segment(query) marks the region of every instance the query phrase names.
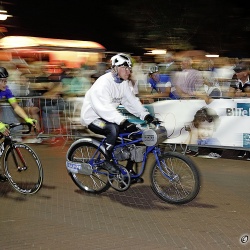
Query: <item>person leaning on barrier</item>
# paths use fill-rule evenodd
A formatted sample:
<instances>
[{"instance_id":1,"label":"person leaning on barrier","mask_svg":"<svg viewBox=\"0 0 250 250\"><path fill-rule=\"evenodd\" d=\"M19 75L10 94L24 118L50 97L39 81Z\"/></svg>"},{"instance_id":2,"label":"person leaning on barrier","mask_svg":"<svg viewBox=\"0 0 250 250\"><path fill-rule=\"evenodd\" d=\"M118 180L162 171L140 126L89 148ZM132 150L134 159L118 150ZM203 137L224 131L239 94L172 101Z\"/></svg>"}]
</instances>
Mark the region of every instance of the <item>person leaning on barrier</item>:
<instances>
[{"instance_id":1,"label":"person leaning on barrier","mask_svg":"<svg viewBox=\"0 0 250 250\"><path fill-rule=\"evenodd\" d=\"M193 98L202 99L208 104L213 100L206 94L204 87L204 81L202 75L200 71L192 67L193 63L193 60L189 57L185 57L181 59L181 71L177 71L173 74L172 83L172 87L176 90L172 93L177 97L175 98L186 98L188 99Z\"/></svg>"},{"instance_id":2,"label":"person leaning on barrier","mask_svg":"<svg viewBox=\"0 0 250 250\"><path fill-rule=\"evenodd\" d=\"M234 68L234 70L235 74L233 78L237 81L232 82L229 89L229 96L232 97L250 97L250 90L249 71L249 64L248 66L246 62L240 61Z\"/></svg>"},{"instance_id":3,"label":"person leaning on barrier","mask_svg":"<svg viewBox=\"0 0 250 250\"><path fill-rule=\"evenodd\" d=\"M37 121L35 119L29 118L25 112L18 104L16 99L7 85L7 79L9 75L7 71L4 67L0 67L0 99L7 99L10 104L17 115L24 119L25 121L33 126L35 126L35 125ZM8 128L8 125L3 122L0 122L0 134L2 134L4 136L8 136L10 132ZM4 175L0 173L0 181L6 181L7 179Z\"/></svg>"},{"instance_id":4,"label":"person leaning on barrier","mask_svg":"<svg viewBox=\"0 0 250 250\"><path fill-rule=\"evenodd\" d=\"M235 75L232 77L236 79L236 81L231 83L229 90L229 96L232 97L250 97L250 87L249 70L249 66L246 62L240 61L234 68ZM250 160L250 152L248 151L241 150L238 155L239 158L245 158L248 160Z\"/></svg>"},{"instance_id":5,"label":"person leaning on barrier","mask_svg":"<svg viewBox=\"0 0 250 250\"><path fill-rule=\"evenodd\" d=\"M120 53L111 58L111 71L99 77L87 92L84 99L81 114L81 122L83 125L87 125L90 130L95 133L105 135L107 138L105 146L107 153L106 161L102 167L112 173L118 173L120 168L112 162L112 151L115 145L116 140L120 131L129 132L133 132L138 130L135 124L128 121L117 109L118 105L123 105L126 110L132 114L149 123L155 119L143 106L138 97L134 95L129 86L128 81L130 77L132 66L131 60L128 55Z\"/></svg>"}]
</instances>

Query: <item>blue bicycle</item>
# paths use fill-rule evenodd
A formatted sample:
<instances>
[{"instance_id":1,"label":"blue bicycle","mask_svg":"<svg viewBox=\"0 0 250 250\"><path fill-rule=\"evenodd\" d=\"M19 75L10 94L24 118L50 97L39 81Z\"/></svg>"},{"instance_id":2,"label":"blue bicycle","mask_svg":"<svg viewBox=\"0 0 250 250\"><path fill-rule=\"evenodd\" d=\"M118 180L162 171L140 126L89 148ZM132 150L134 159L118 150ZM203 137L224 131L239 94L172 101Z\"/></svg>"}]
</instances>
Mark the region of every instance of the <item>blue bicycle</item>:
<instances>
[{"instance_id":1,"label":"blue bicycle","mask_svg":"<svg viewBox=\"0 0 250 250\"><path fill-rule=\"evenodd\" d=\"M151 188L158 197L166 202L174 204L184 204L190 202L198 195L200 188L200 176L197 168L193 161L188 157L178 152L165 152L162 142L167 139L167 132L165 127L161 126L158 120L146 127L141 127L138 131L131 133L120 133L112 154L113 160L120 168L119 174L112 174L101 167L106 158L106 153L104 145L106 137L94 134L87 137L76 140L70 147L67 152L66 161L66 167L69 174L75 184L82 190L86 192L98 194L108 190L110 186L119 191L125 191L130 187L132 179L137 178L143 175L149 155L153 155L155 160L151 167L150 174ZM130 173L126 167L133 165L133 174Z\"/></svg>"}]
</instances>

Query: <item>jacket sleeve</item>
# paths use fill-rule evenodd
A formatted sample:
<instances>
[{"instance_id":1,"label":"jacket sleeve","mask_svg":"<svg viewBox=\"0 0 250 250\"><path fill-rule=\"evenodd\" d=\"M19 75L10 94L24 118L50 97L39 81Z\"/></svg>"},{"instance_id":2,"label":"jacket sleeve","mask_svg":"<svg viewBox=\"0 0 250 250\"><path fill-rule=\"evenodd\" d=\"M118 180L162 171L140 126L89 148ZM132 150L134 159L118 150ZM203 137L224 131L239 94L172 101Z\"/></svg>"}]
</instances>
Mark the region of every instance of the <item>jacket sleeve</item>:
<instances>
[{"instance_id":1,"label":"jacket sleeve","mask_svg":"<svg viewBox=\"0 0 250 250\"><path fill-rule=\"evenodd\" d=\"M144 120L144 117L148 114L149 114L148 110L144 107L138 97L135 96L129 88L128 86L129 85L125 86L125 90L126 96L125 94L123 98L121 104L125 107L128 112L129 110L129 112L137 117L138 117L142 120Z\"/></svg>"},{"instance_id":2,"label":"jacket sleeve","mask_svg":"<svg viewBox=\"0 0 250 250\"><path fill-rule=\"evenodd\" d=\"M108 84L103 83L103 84L98 86L98 89L97 87L92 89L90 95L90 99L91 105L95 113L100 117L110 122L115 123L119 125L125 118L117 109L117 107L120 103L119 100L113 99L112 100L111 93L112 89L109 88Z\"/></svg>"}]
</instances>

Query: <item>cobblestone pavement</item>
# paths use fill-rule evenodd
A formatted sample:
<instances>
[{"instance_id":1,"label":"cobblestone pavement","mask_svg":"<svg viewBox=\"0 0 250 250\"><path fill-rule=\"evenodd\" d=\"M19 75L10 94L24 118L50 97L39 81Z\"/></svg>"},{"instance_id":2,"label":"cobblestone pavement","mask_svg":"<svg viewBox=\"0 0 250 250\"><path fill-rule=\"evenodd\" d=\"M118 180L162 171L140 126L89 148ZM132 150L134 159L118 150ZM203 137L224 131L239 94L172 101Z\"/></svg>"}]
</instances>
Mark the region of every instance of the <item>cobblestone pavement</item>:
<instances>
[{"instance_id":1,"label":"cobblestone pavement","mask_svg":"<svg viewBox=\"0 0 250 250\"><path fill-rule=\"evenodd\" d=\"M250 207L250 163L246 161L222 158L214 160L215 159L192 158L196 163L200 171L202 179L201 191L195 200L185 205L172 205L165 203L156 197L150 188L148 170L144 175L145 183L133 185L127 192L118 192L111 188L101 195L93 195L87 194L78 189L68 175L65 166L65 154L68 146L62 147L57 147L33 144L32 146L40 157L44 168L44 184L42 188L37 194L29 196L21 195L11 189L8 183L0 183L0 200L1 204L0 213L0 249L87 249L140 249L144 250L163 249L250 249ZM241 238L246 241L245 243L241 243Z\"/></svg>"}]
</instances>

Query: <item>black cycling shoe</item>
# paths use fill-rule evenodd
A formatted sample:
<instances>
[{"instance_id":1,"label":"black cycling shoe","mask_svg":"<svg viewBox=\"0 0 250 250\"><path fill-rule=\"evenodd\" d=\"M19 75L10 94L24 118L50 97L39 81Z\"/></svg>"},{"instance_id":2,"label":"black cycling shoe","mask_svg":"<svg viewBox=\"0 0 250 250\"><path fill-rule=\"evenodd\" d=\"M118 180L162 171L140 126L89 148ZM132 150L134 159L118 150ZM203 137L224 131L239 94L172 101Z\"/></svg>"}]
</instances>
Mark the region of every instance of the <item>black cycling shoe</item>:
<instances>
[{"instance_id":1,"label":"black cycling shoe","mask_svg":"<svg viewBox=\"0 0 250 250\"><path fill-rule=\"evenodd\" d=\"M114 174L119 174L120 172L120 168L111 162L110 161L106 161L101 165L101 169L102 168L108 171L109 173Z\"/></svg>"},{"instance_id":2,"label":"black cycling shoe","mask_svg":"<svg viewBox=\"0 0 250 250\"><path fill-rule=\"evenodd\" d=\"M129 184L143 183L144 181L144 179L140 177L136 178L131 179L131 183Z\"/></svg>"},{"instance_id":3,"label":"black cycling shoe","mask_svg":"<svg viewBox=\"0 0 250 250\"><path fill-rule=\"evenodd\" d=\"M4 174L0 174L0 182L6 182L8 180L6 176Z\"/></svg>"},{"instance_id":4,"label":"black cycling shoe","mask_svg":"<svg viewBox=\"0 0 250 250\"><path fill-rule=\"evenodd\" d=\"M138 178L131 178L131 184L142 183L144 182L144 179L140 177L136 177ZM134 170L129 170L130 175L136 175L138 174L133 171Z\"/></svg>"}]
</instances>

